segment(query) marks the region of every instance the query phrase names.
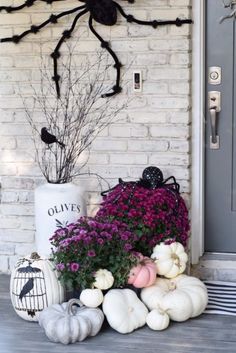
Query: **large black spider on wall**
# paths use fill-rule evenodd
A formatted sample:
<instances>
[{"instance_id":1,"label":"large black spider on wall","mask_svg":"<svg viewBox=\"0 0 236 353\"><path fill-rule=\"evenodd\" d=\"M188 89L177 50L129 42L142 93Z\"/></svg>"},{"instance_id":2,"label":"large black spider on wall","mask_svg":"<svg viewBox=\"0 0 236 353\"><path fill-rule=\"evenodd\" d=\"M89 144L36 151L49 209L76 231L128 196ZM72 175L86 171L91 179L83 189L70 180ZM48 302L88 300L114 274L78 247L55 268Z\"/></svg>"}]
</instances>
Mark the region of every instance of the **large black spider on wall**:
<instances>
[{"instance_id":1,"label":"large black spider on wall","mask_svg":"<svg viewBox=\"0 0 236 353\"><path fill-rule=\"evenodd\" d=\"M104 94L103 97L109 97L114 95L120 93L122 89L120 85L120 73L122 65L114 51L110 47L109 42L104 40L95 29L93 25L94 21L104 25L111 26L115 25L117 23L118 13L128 21L126 22L133 22L140 25L151 26L154 28L165 25L175 25L179 27L183 24L189 24L193 22L189 19L183 19L177 18L174 20L158 20L146 21L137 19L130 14L126 13L120 4L112 0L78 0L84 3L84 5L69 9L58 14L57 15L53 14L45 21L38 25L32 25L31 28L18 35L14 35L11 37L0 39L0 42L8 42L19 43L23 38L31 33L37 34L40 30L50 24L55 24L61 18L68 15L75 14L71 27L63 32L54 50L51 54L54 66L54 74L52 78L55 83L56 87L57 96L60 97L60 76L58 73L58 60L60 57L60 48L65 41L70 38L76 26L79 19L85 14L89 13L89 17L88 24L91 31L100 42L102 47L111 55L114 61L114 67L116 70L116 80L115 84L112 88L111 92ZM26 0L22 5L16 6L0 6L0 11L5 11L8 13L14 12L29 7L33 6L35 2L40 1L50 4L60 1L68 1L66 0ZM136 0L125 0L133 4Z\"/></svg>"}]
</instances>

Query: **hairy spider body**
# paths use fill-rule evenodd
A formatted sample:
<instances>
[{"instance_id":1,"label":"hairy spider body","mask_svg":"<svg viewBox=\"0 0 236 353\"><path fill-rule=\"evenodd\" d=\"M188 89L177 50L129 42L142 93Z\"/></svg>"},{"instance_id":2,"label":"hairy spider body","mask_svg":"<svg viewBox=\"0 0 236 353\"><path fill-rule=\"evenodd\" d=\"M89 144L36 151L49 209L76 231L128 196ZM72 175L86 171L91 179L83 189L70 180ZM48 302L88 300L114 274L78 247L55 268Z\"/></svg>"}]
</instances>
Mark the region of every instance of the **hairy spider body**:
<instances>
[{"instance_id":1,"label":"hairy spider body","mask_svg":"<svg viewBox=\"0 0 236 353\"><path fill-rule=\"evenodd\" d=\"M118 13L128 21L126 22L133 22L140 25L152 26L154 28L165 25L175 25L179 27L183 24L189 24L193 22L189 19L185 19L165 20L166 21L158 20L146 21L137 19L123 10L122 6L115 1L111 0L80 0L84 5L73 8L66 11L63 11L57 15L53 14L45 21L38 25L32 25L31 28L18 35L14 35L10 37L0 39L0 42L12 42L16 44L20 42L23 38L31 33L36 34L43 28L50 24L56 24L60 18L73 14L75 14L71 27L63 32L51 56L53 60L54 68L54 74L52 78L55 83L57 95L58 99L60 96L60 76L58 73L58 61L60 57L60 49L64 42L72 36L72 33L76 27L78 20L85 14L89 13L89 22L88 20L89 29L100 42L102 47L111 55L114 61L114 67L116 70L116 80L111 92L105 94L101 97L109 97L119 93L123 90L120 85L120 73L122 65L114 51L110 47L109 42L105 41L94 28L93 23L94 21L107 26L112 26L116 24L118 19ZM66 0L25 0L24 4L17 6L0 6L0 11L5 11L8 13L18 11L24 8L33 6L35 2L40 1L50 4L59 1L68 1ZM130 3L134 3L134 0L126 0Z\"/></svg>"},{"instance_id":2,"label":"hairy spider body","mask_svg":"<svg viewBox=\"0 0 236 353\"><path fill-rule=\"evenodd\" d=\"M93 19L97 22L104 25L111 26L116 24L118 16L117 15L117 9L113 0L87 0L85 1L81 1L86 3L86 7L90 13Z\"/></svg>"}]
</instances>

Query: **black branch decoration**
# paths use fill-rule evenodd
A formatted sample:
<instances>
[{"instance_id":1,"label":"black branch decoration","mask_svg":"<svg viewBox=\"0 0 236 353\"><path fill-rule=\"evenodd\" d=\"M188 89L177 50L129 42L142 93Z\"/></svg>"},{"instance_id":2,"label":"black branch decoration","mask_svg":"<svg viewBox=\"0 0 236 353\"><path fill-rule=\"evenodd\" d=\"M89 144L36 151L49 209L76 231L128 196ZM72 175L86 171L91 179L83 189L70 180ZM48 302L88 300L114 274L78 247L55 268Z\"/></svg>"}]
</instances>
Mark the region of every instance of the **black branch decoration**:
<instances>
[{"instance_id":1,"label":"black branch decoration","mask_svg":"<svg viewBox=\"0 0 236 353\"><path fill-rule=\"evenodd\" d=\"M79 66L75 65L73 48L67 44L68 53L66 62L62 62L62 73L61 96L57 98L55 86L51 79L47 64L43 63L40 73L41 80L39 86L29 84L32 92L29 96L23 96L19 90L28 122L31 128L33 141L35 149L35 160L48 183L61 184L71 182L75 177L88 174L95 176L101 181L105 181L101 176L95 173L91 173L85 169L90 156L90 147L92 143L102 130L103 130L116 120L120 112L127 108L130 99L124 97L119 101L114 97L101 98L101 95L108 83L108 71L110 67L108 54L103 53L101 50L90 60L83 61Z\"/></svg>"},{"instance_id":2,"label":"black branch decoration","mask_svg":"<svg viewBox=\"0 0 236 353\"><path fill-rule=\"evenodd\" d=\"M111 91L102 95L102 97L109 97L119 93L123 90L120 84L120 73L122 65L114 51L110 47L110 43L104 40L94 28L93 25L93 21L97 22L103 25L112 26L116 24L118 19L118 13L130 23L135 23L139 25L151 26L155 29L160 26L169 25L176 25L178 28L184 24L191 24L193 20L176 18L175 20L156 20L146 21L137 19L132 15L126 13L120 4L112 0L79 0L85 4L66 11L63 11L57 15L53 14L45 21L38 25L33 25L27 30L17 35L0 39L0 42L11 42L18 44L23 38L32 33L36 34L41 30L48 25L57 23L60 18L73 14L75 14L71 27L63 32L62 35L51 56L53 60L54 72L52 78L55 83L57 95L58 99L60 96L60 86L61 78L58 72L58 61L61 55L60 53L60 49L64 42L70 38L80 18L89 12L89 20L88 24L90 30L100 42L102 47L110 54L114 61L114 67L116 70L116 81ZM8 13L19 11L27 7L31 7L35 3L40 1L48 4L52 4L61 1L69 1L67 0L26 0L21 6L0 6L0 12L5 11ZM125 0L129 3L133 4L136 0Z\"/></svg>"}]
</instances>

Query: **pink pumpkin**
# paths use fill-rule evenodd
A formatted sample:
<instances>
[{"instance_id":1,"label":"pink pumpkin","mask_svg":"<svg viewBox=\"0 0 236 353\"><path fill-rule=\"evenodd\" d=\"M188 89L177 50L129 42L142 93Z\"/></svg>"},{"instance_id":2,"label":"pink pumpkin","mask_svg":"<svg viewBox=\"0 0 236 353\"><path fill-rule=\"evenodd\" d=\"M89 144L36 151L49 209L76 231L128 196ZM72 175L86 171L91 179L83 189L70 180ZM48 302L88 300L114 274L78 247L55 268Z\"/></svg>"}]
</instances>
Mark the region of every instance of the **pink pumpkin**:
<instances>
[{"instance_id":1,"label":"pink pumpkin","mask_svg":"<svg viewBox=\"0 0 236 353\"><path fill-rule=\"evenodd\" d=\"M128 284L132 284L134 287L138 288L142 288L150 286L155 283L156 279L156 267L155 263L151 259L140 254L139 257L139 261L137 265L131 269L128 280Z\"/></svg>"}]
</instances>

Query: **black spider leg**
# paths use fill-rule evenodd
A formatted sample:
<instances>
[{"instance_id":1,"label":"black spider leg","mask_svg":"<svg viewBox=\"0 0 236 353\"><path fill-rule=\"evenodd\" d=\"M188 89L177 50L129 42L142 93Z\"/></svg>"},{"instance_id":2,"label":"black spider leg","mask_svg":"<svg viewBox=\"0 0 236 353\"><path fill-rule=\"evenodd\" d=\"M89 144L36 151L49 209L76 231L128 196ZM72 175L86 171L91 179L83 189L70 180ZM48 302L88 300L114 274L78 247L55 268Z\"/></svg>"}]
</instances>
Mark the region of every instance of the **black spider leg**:
<instances>
[{"instance_id":1,"label":"black spider leg","mask_svg":"<svg viewBox=\"0 0 236 353\"><path fill-rule=\"evenodd\" d=\"M122 88L120 86L120 69L122 66L122 64L120 63L118 58L114 52L109 46L109 42L106 41L97 33L92 24L93 20L92 16L90 14L89 23L89 27L91 31L97 38L101 43L101 47L106 49L115 61L114 68L115 68L117 72L116 79L116 83L114 87L113 85L113 92L112 92L105 94L102 95L103 98L108 97L110 97L121 92Z\"/></svg>"},{"instance_id":2,"label":"black spider leg","mask_svg":"<svg viewBox=\"0 0 236 353\"><path fill-rule=\"evenodd\" d=\"M31 33L35 33L35 34L40 31L40 30L46 26L51 23L57 23L57 20L62 17L69 15L80 10L81 9L85 9L86 5L83 5L67 11L61 13L57 15L52 14L48 19L39 25L32 25L30 29L25 31L18 35L15 35L11 37L8 37L0 39L0 43L3 42L12 42L16 44L20 42L24 37Z\"/></svg>"},{"instance_id":3,"label":"black spider leg","mask_svg":"<svg viewBox=\"0 0 236 353\"><path fill-rule=\"evenodd\" d=\"M79 11L80 10L85 10L76 16L77 19L74 25L75 26L78 19L81 16L89 10L86 9L86 5L83 5L67 11L65 11L57 15L52 14L48 19L39 25L32 25L30 29L25 31L18 35L13 35L15 36L0 39L0 43L3 42L12 42L16 44L20 42L24 37L31 33L35 34L50 23L57 23L58 19L63 17L74 13ZM57 94L58 97L60 97L59 79L60 79L59 75L57 73L57 60L60 56L59 51L54 50L54 53L50 54L53 58L54 62L54 74L53 79L55 82ZM69 37L69 34L73 31L74 27L68 31L64 31L61 39L62 43L66 37Z\"/></svg>"},{"instance_id":4,"label":"black spider leg","mask_svg":"<svg viewBox=\"0 0 236 353\"><path fill-rule=\"evenodd\" d=\"M9 13L12 12L20 10L26 7L31 7L36 1L40 1L45 2L48 4L52 4L53 2L62 1L66 1L64 0L26 0L22 5L16 6L0 6L0 12L4 10Z\"/></svg>"},{"instance_id":5,"label":"black spider leg","mask_svg":"<svg viewBox=\"0 0 236 353\"><path fill-rule=\"evenodd\" d=\"M131 182L129 183L133 185L132 186L130 194L128 200L128 202L129 204L134 194L135 190L138 185L138 181L134 181L136 182Z\"/></svg>"},{"instance_id":6,"label":"black spider leg","mask_svg":"<svg viewBox=\"0 0 236 353\"><path fill-rule=\"evenodd\" d=\"M121 179L119 180L121 180L120 184L122 184L122 186L121 190L119 194L113 201L113 203L115 203L120 199L123 192L125 192L128 186L128 185L132 185L132 187L130 193L130 194L127 201L128 201L128 204L133 196L134 192L134 191L138 184L138 182L137 181L131 182L133 181L129 182L126 182Z\"/></svg>"},{"instance_id":7,"label":"black spider leg","mask_svg":"<svg viewBox=\"0 0 236 353\"><path fill-rule=\"evenodd\" d=\"M127 189L127 186L128 182L126 182L121 179L121 181L120 185L122 185L121 188L119 195L112 201L113 204L117 203L117 202L121 197L122 193Z\"/></svg>"},{"instance_id":8,"label":"black spider leg","mask_svg":"<svg viewBox=\"0 0 236 353\"><path fill-rule=\"evenodd\" d=\"M88 11L84 6L81 8L85 9L83 11L76 15L72 24L69 30L65 30L62 34L62 36L59 41L51 56L53 58L54 70L54 75L52 78L55 83L56 87L57 97L60 98L60 87L59 83L60 79L60 75L58 75L58 60L60 56L60 54L59 50L62 45L65 41L65 40L70 38L72 33L74 30L79 18L88 12Z\"/></svg>"},{"instance_id":9,"label":"black spider leg","mask_svg":"<svg viewBox=\"0 0 236 353\"><path fill-rule=\"evenodd\" d=\"M157 28L158 26L165 25L175 25L179 27L183 25L181 24L191 24L193 20L189 19L184 19L176 18L176 20L169 20L161 21L155 20L149 21L139 20L135 18L134 17L134 16L126 14L123 9L119 4L114 1L113 1L118 10L123 17L126 18L127 22L133 22L142 25L146 25L154 27L152 28Z\"/></svg>"},{"instance_id":10,"label":"black spider leg","mask_svg":"<svg viewBox=\"0 0 236 353\"><path fill-rule=\"evenodd\" d=\"M122 193L127 189L127 184L131 183L129 182L127 182L123 181L120 177L118 180L119 182L120 183L111 188L107 190L102 192L101 194L102 196L106 196L106 192L107 193L114 190L120 185L121 185L121 189L119 195L118 194L114 200L112 200L112 202L113 204L117 202L120 198Z\"/></svg>"},{"instance_id":11,"label":"black spider leg","mask_svg":"<svg viewBox=\"0 0 236 353\"><path fill-rule=\"evenodd\" d=\"M176 181L175 177L174 176L170 176L170 177L163 181L162 186L162 187L167 189L175 198L175 208L173 209L173 213L175 216L179 213L177 212L179 205L179 194L180 186ZM165 184L172 179L173 179L174 182L169 184ZM174 188L171 187L174 186Z\"/></svg>"},{"instance_id":12,"label":"black spider leg","mask_svg":"<svg viewBox=\"0 0 236 353\"><path fill-rule=\"evenodd\" d=\"M16 6L12 7L14 6L0 6L0 12L4 10L8 13L15 11L21 10L22 9L26 7L30 7L38 0L26 0L22 5Z\"/></svg>"},{"instance_id":13,"label":"black spider leg","mask_svg":"<svg viewBox=\"0 0 236 353\"><path fill-rule=\"evenodd\" d=\"M171 186L173 185L174 186L174 190L179 194L180 186L177 182L174 176L171 176L169 177L165 180L163 181L163 185L167 183L169 180L173 179L174 182L170 184L166 185L166 186L170 185L168 186L172 185Z\"/></svg>"},{"instance_id":14,"label":"black spider leg","mask_svg":"<svg viewBox=\"0 0 236 353\"><path fill-rule=\"evenodd\" d=\"M112 191L116 188L118 187L116 186L120 186L118 185L125 182L120 178L118 180L119 184L114 186L115 187L112 187L104 191L102 191L100 195L104 197L105 195L106 197L106 194L110 192L111 191Z\"/></svg>"}]
</instances>

